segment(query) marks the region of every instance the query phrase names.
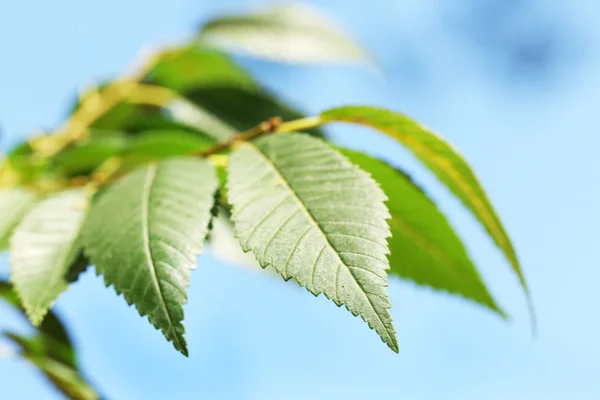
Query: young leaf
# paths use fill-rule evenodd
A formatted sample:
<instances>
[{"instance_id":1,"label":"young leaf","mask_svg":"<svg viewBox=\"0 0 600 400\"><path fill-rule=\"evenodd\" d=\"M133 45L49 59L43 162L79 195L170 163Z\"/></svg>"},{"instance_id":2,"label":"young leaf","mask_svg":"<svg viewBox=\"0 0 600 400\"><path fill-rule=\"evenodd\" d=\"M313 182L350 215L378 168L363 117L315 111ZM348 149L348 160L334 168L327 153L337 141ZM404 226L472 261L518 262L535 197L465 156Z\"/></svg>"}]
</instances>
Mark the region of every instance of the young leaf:
<instances>
[{"instance_id":1,"label":"young leaf","mask_svg":"<svg viewBox=\"0 0 600 400\"><path fill-rule=\"evenodd\" d=\"M405 174L381 161L362 153L344 149L341 152L354 163L367 172L378 182L388 198L387 204L391 215L389 222L392 234L388 241L391 252L389 258L391 267L389 273L435 289L448 291L478 302L505 317L504 312L500 309L487 289L460 239L454 231L445 217L438 209L433 201Z\"/></svg>"},{"instance_id":2,"label":"young leaf","mask_svg":"<svg viewBox=\"0 0 600 400\"><path fill-rule=\"evenodd\" d=\"M315 295L323 293L339 306L344 305L355 315L360 315L393 351L398 349L389 309L391 305L386 292L388 262L386 256L389 252L386 240L390 233L386 220L390 215L384 204L385 195L370 177L321 140L306 135L293 133L286 135L275 135L244 144L230 156L228 191L229 200L233 207L233 218L235 231L245 251L252 250L263 267L271 265L287 280L293 278Z\"/></svg>"},{"instance_id":3,"label":"young leaf","mask_svg":"<svg viewBox=\"0 0 600 400\"><path fill-rule=\"evenodd\" d=\"M174 343L175 348L187 356L183 324L183 304L187 302L186 289L189 285L190 271L196 264L196 256L202 253L218 183L213 167L206 160L190 158L172 158L139 168L106 190L93 205L83 231L84 246L92 264L96 266L97 272L103 274L107 285L113 284L118 293L123 293L128 303L135 304L141 315L148 315L151 322L155 327L162 330L166 338Z\"/></svg>"},{"instance_id":4,"label":"young leaf","mask_svg":"<svg viewBox=\"0 0 600 400\"><path fill-rule=\"evenodd\" d=\"M404 115L380 108L359 106L350 106L328 110L321 115L324 122L337 121L355 123L369 126L380 131L397 140L404 145L437 176L440 181L472 212L507 258L518 277L530 301L528 288L515 251L510 240L482 186L467 162L451 145L442 138Z\"/></svg>"},{"instance_id":5,"label":"young leaf","mask_svg":"<svg viewBox=\"0 0 600 400\"><path fill-rule=\"evenodd\" d=\"M8 246L8 242L13 230L30 208L35 204L37 197L34 193L24 188L16 187L18 188L0 189L0 251L5 250Z\"/></svg>"},{"instance_id":6,"label":"young leaf","mask_svg":"<svg viewBox=\"0 0 600 400\"><path fill-rule=\"evenodd\" d=\"M70 268L78 258L81 251L81 245L77 240L87 211L88 195L84 190L74 189L55 194L37 204L24 218L15 230L10 242L11 280L32 323L38 326L55 300L68 286L66 276Z\"/></svg>"},{"instance_id":7,"label":"young leaf","mask_svg":"<svg viewBox=\"0 0 600 400\"><path fill-rule=\"evenodd\" d=\"M277 61L304 63L329 63L370 62L370 57L352 40L342 31L325 18L313 10L305 6L293 5L277 5L265 11L242 15L225 16L210 21L201 28L198 38L200 42L226 49L238 50L251 55Z\"/></svg>"}]
</instances>

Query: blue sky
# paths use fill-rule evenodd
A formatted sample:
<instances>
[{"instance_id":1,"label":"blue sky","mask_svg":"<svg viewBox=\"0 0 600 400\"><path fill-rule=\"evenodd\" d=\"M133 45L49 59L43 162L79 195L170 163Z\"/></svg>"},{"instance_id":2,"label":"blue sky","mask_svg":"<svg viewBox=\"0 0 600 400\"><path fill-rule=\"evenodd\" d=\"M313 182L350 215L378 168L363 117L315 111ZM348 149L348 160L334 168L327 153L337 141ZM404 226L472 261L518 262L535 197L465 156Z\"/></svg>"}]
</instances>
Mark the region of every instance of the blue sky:
<instances>
[{"instance_id":1,"label":"blue sky","mask_svg":"<svg viewBox=\"0 0 600 400\"><path fill-rule=\"evenodd\" d=\"M221 263L206 255L193 275L185 319L191 358L184 358L91 272L59 299L57 309L68 322L79 347L84 368L110 399L328 399L398 398L415 399L599 399L600 324L597 320L600 222L598 181L600 177L598 99L600 91L600 3L590 0L530 0L378 1L366 11L364 0L310 1L337 19L377 57L387 79L358 68L297 67L240 59L269 87L309 113L347 103L380 105L405 112L446 136L473 164L513 239L531 287L539 319L539 335L532 340L523 295L503 258L460 204L399 146L366 130L336 125L330 130L341 143L379 155L407 168L448 214L492 290L513 318L510 324L464 301L393 279L389 288L401 354L390 352L361 320L283 280ZM3 148L36 130L52 128L62 121L78 87L108 77L125 68L143 45L188 37L200 22L218 13L267 3L263 1L229 1L105 0L101 2L21 0L0 5L0 122ZM24 362L1 360L0 391L3 399L60 399ZM26 330L26 323L0 305L0 326Z\"/></svg>"}]
</instances>

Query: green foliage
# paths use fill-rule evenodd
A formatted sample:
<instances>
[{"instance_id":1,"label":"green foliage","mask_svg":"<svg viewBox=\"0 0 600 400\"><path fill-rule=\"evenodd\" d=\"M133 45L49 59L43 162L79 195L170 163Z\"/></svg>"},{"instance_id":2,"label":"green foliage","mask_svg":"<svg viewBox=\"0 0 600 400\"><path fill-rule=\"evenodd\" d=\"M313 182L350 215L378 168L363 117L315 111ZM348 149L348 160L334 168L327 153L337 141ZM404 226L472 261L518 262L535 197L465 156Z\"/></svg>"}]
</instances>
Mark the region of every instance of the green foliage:
<instances>
[{"instance_id":1,"label":"green foliage","mask_svg":"<svg viewBox=\"0 0 600 400\"><path fill-rule=\"evenodd\" d=\"M61 392L70 399L81 400L92 400L99 399L97 392L87 381L79 368L74 347L70 338L61 320L53 312L49 312L42 323L35 331L33 335L26 336L13 332L2 332L2 336L14 344L19 355L33 365ZM25 313L12 286L7 282L0 280L0 298L21 312Z\"/></svg>"},{"instance_id":2,"label":"green foliage","mask_svg":"<svg viewBox=\"0 0 600 400\"><path fill-rule=\"evenodd\" d=\"M232 153L229 170L229 200L233 206L233 218L236 233L245 251L252 250L262 266L272 265L286 280L293 278L315 295L323 293L339 306L344 305L355 315L360 315L393 351L398 351L392 320L388 310L391 305L386 292L388 263L386 256L389 252L386 241L390 233L386 221L389 215L384 203L385 195L370 177L320 140L299 134L265 137Z\"/></svg>"},{"instance_id":3,"label":"green foliage","mask_svg":"<svg viewBox=\"0 0 600 400\"><path fill-rule=\"evenodd\" d=\"M389 222L391 233L389 241L391 274L414 281L419 284L461 295L484 305L503 316L504 314L486 288L461 241L445 217L437 208L434 202L404 173L370 156L353 151L344 149L342 152L354 163L369 173L381 186L388 198L387 204L391 215Z\"/></svg>"},{"instance_id":4,"label":"green foliage","mask_svg":"<svg viewBox=\"0 0 600 400\"><path fill-rule=\"evenodd\" d=\"M82 250L81 244L78 238L87 211L88 195L84 190L75 189L53 194L37 204L25 217L15 230L10 245L11 279L29 317L34 325L39 325L54 301L68 285L66 277L69 270L77 260Z\"/></svg>"},{"instance_id":5,"label":"green foliage","mask_svg":"<svg viewBox=\"0 0 600 400\"><path fill-rule=\"evenodd\" d=\"M459 237L431 199L402 170L360 152L335 149L320 126L330 122L348 122L370 126L408 148L465 205L501 249L526 289L525 280L512 244L481 184L464 158L445 140L403 115L392 111L362 106L337 108L309 118L255 81L248 72L221 50L233 48L268 59L301 62L368 62L366 53L315 13L296 6L278 6L265 12L209 20L192 42L157 52L135 74L98 85L78 99L66 124L49 135L32 138L11 151L0 166L0 250L10 243L11 276L20 301L3 285L0 290L15 305L22 303L33 324L41 324L35 338L8 335L24 355L70 397L85 399L97 396L78 371L68 339L50 338L44 330L55 317L47 312L56 298L89 266L94 264L97 273L167 337L181 353L188 355L182 322L190 276L207 238L213 252L237 263L259 265L299 283L317 296L321 293L356 316L361 316L392 350L398 350L386 288L389 274L469 299L503 316L504 312L490 294Z\"/></svg>"},{"instance_id":6,"label":"green foliage","mask_svg":"<svg viewBox=\"0 0 600 400\"><path fill-rule=\"evenodd\" d=\"M504 253L518 277L524 289L528 292L527 285L513 246L502 224L478 179L464 158L446 141L418 123L403 115L388 110L372 107L354 106L352 107L342 107L326 111L321 115L324 121L332 121L349 122L369 126L382 132L398 141L408 148L424 165L428 167L449 190L466 206L482 225L496 244Z\"/></svg>"},{"instance_id":7,"label":"green foliage","mask_svg":"<svg viewBox=\"0 0 600 400\"><path fill-rule=\"evenodd\" d=\"M214 199L218 184L213 168L206 160L190 158L173 158L153 164L149 164L134 171L104 192L92 207L83 231L85 250L98 273L103 274L107 285L113 285L118 293L122 293L129 304L135 304L141 315L148 315L151 322L164 333L165 337L174 343L175 348L187 355L186 343L183 334L183 304L187 302L187 288L190 278L190 269L195 268L197 255L202 254L203 242L207 235Z\"/></svg>"}]
</instances>

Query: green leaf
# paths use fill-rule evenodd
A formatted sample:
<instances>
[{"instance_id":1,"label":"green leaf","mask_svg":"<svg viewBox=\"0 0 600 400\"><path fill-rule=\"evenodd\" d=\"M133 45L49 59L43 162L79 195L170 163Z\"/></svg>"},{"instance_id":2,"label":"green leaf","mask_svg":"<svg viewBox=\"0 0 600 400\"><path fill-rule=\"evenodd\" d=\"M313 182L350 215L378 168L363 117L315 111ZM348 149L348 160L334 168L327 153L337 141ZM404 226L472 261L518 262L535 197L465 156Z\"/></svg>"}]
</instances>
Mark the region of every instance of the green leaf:
<instances>
[{"instance_id":1,"label":"green leaf","mask_svg":"<svg viewBox=\"0 0 600 400\"><path fill-rule=\"evenodd\" d=\"M149 160L154 159L160 159L168 157L184 155L207 148L215 144L215 140L206 136L186 131L176 130L157 130L142 132L134 139L123 153L124 157L138 157Z\"/></svg>"},{"instance_id":2,"label":"green leaf","mask_svg":"<svg viewBox=\"0 0 600 400\"><path fill-rule=\"evenodd\" d=\"M198 39L202 43L230 50L240 51L253 56L279 61L301 63L327 63L370 62L370 57L351 39L340 29L327 19L312 9L302 5L292 4L290 5L277 5L266 10L249 14L226 16L215 19L207 23L201 28Z\"/></svg>"},{"instance_id":3,"label":"green leaf","mask_svg":"<svg viewBox=\"0 0 600 400\"><path fill-rule=\"evenodd\" d=\"M46 317L37 329L39 339L43 341L38 347L43 347L49 356L61 362L74 367L76 366L76 358L74 349L70 338L63 323L57 315L50 310ZM17 309L27 318L27 314L18 297L12 285L8 282L0 280L0 298Z\"/></svg>"},{"instance_id":4,"label":"green leaf","mask_svg":"<svg viewBox=\"0 0 600 400\"><path fill-rule=\"evenodd\" d=\"M215 117L231 126L237 131L244 131L263 122L275 116L280 116L284 120L292 120L301 118L305 115L268 92L264 90L230 86L197 88L184 93L186 98ZM318 129L310 129L305 132L317 136L322 136L323 132Z\"/></svg>"},{"instance_id":5,"label":"green leaf","mask_svg":"<svg viewBox=\"0 0 600 400\"><path fill-rule=\"evenodd\" d=\"M342 153L354 163L367 172L378 182L388 198L387 204L391 215L389 222L392 234L388 241L391 252L389 258L391 267L389 273L435 289L447 291L478 302L505 317L504 312L500 309L487 289L478 272L470 259L464 246L444 215L439 211L435 204L407 175L379 160L359 152L343 149Z\"/></svg>"},{"instance_id":6,"label":"green leaf","mask_svg":"<svg viewBox=\"0 0 600 400\"><path fill-rule=\"evenodd\" d=\"M39 369L53 384L59 390L70 398L77 399L95 399L99 397L92 387L85 380L78 369L75 350L63 323L51 310L33 336L27 337L11 332L5 332L1 334L15 344L19 349L21 355ZM0 297L19 310L25 315L25 311L11 285L7 282L0 280Z\"/></svg>"},{"instance_id":7,"label":"green leaf","mask_svg":"<svg viewBox=\"0 0 600 400\"><path fill-rule=\"evenodd\" d=\"M221 52L213 49L204 48L197 46L190 46L173 50L159 60L143 81L164 86L179 92L202 86L227 85L253 87L258 85L248 72L231 60L228 56Z\"/></svg>"},{"instance_id":8,"label":"green leaf","mask_svg":"<svg viewBox=\"0 0 600 400\"><path fill-rule=\"evenodd\" d=\"M127 135L116 135L112 134L105 136L93 136L86 140L71 147L56 155L53 160L54 166L64 176L70 177L74 176L90 174L104 161L122 151L127 146L128 140Z\"/></svg>"},{"instance_id":9,"label":"green leaf","mask_svg":"<svg viewBox=\"0 0 600 400\"><path fill-rule=\"evenodd\" d=\"M228 190L229 200L232 205L235 231L245 251L252 250L263 267L271 265L287 280L293 278L315 295L323 293L339 306L344 305L355 315L360 315L391 349L397 352L398 348L389 310L391 305L386 292L388 262L386 256L389 252L386 240L390 233L386 220L390 216L384 204L385 195L370 177L321 140L305 135L292 133L285 135L274 135L243 145L230 156Z\"/></svg>"},{"instance_id":10,"label":"green leaf","mask_svg":"<svg viewBox=\"0 0 600 400\"><path fill-rule=\"evenodd\" d=\"M351 106L327 110L322 115L323 122L341 121L365 125L378 130L397 140L409 149L424 165L428 167L449 190L462 201L465 206L475 216L505 255L519 279L528 297L531 306L529 291L514 248L499 218L478 179L465 159L447 142L442 138L404 115L380 108L359 106Z\"/></svg>"},{"instance_id":11,"label":"green leaf","mask_svg":"<svg viewBox=\"0 0 600 400\"><path fill-rule=\"evenodd\" d=\"M212 113L196 104L186 101L176 100L169 105L168 109L174 119L185 125L193 128L220 142L227 141L233 137L238 131L225 121L222 120Z\"/></svg>"},{"instance_id":12,"label":"green leaf","mask_svg":"<svg viewBox=\"0 0 600 400\"><path fill-rule=\"evenodd\" d=\"M33 192L24 188L17 187L8 189L0 189L0 251L5 250L8 246L8 241L14 229L31 207L35 204L37 197Z\"/></svg>"},{"instance_id":13,"label":"green leaf","mask_svg":"<svg viewBox=\"0 0 600 400\"><path fill-rule=\"evenodd\" d=\"M69 399L78 400L95 400L100 398L96 392L75 367L64 363L48 355L40 336L35 336L28 338L18 334L10 332L4 332L3 336L7 338L20 348L21 356L30 362L62 393Z\"/></svg>"},{"instance_id":14,"label":"green leaf","mask_svg":"<svg viewBox=\"0 0 600 400\"><path fill-rule=\"evenodd\" d=\"M70 399L77 400L96 400L100 398L96 392L86 380L82 377L80 372L75 369L71 368L48 357L29 355L25 357L36 366L55 386L58 389Z\"/></svg>"},{"instance_id":15,"label":"green leaf","mask_svg":"<svg viewBox=\"0 0 600 400\"><path fill-rule=\"evenodd\" d=\"M186 291L190 278L190 270L196 266L196 256L202 253L218 183L213 167L206 160L190 158L174 158L147 165L137 169L106 190L93 205L83 232L84 247L87 254L99 273L103 274L107 285L113 284L118 293L123 293L128 303L135 304L141 315L148 315L152 324L163 331L166 338L174 343L175 347L186 356L187 351L184 334L182 305L188 301Z\"/></svg>"},{"instance_id":16,"label":"green leaf","mask_svg":"<svg viewBox=\"0 0 600 400\"><path fill-rule=\"evenodd\" d=\"M82 189L74 189L55 194L38 203L24 218L15 230L10 242L11 280L32 323L38 326L55 300L69 286L66 277L69 270L78 258L81 251L81 245L78 239L81 228L85 218L88 201L88 194Z\"/></svg>"}]
</instances>

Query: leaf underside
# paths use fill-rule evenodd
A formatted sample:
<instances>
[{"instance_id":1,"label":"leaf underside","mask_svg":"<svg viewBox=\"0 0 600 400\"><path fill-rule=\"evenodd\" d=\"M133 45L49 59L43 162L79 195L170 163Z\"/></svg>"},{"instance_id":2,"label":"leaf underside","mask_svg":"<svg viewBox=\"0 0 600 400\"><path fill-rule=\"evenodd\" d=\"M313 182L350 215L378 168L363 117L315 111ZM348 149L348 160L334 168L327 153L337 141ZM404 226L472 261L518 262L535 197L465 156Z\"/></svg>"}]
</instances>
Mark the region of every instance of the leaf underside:
<instances>
[{"instance_id":1,"label":"leaf underside","mask_svg":"<svg viewBox=\"0 0 600 400\"><path fill-rule=\"evenodd\" d=\"M70 268L77 259L81 251L81 245L78 238L87 210L88 196L84 190L74 189L55 194L37 204L25 217L15 230L10 242L11 280L32 323L37 326L42 320L54 301L68 286L66 275Z\"/></svg>"},{"instance_id":2,"label":"leaf underside","mask_svg":"<svg viewBox=\"0 0 600 400\"><path fill-rule=\"evenodd\" d=\"M202 27L199 36L201 42L227 49L237 50L255 56L276 61L308 63L334 63L354 61L363 62L371 62L370 57L351 39L341 30L329 21L310 8L302 5L294 4L290 5L277 5L266 10L250 14L227 16L210 21Z\"/></svg>"},{"instance_id":3,"label":"leaf underside","mask_svg":"<svg viewBox=\"0 0 600 400\"><path fill-rule=\"evenodd\" d=\"M122 293L129 304L135 304L141 315L147 315L154 326L162 330L166 338L174 343L175 348L187 356L183 323L183 304L187 302L187 287L190 281L190 270L196 267L196 256L202 253L204 241L207 235L216 190L218 185L214 169L205 159L183 158L172 158L139 168L108 189L93 206L84 229L84 242L85 250L98 273L103 274L107 285L113 284L118 293Z\"/></svg>"},{"instance_id":4,"label":"leaf underside","mask_svg":"<svg viewBox=\"0 0 600 400\"><path fill-rule=\"evenodd\" d=\"M386 257L388 250L386 239L390 233L386 220L390 216L384 203L385 195L370 177L321 140L302 134L293 133L267 137L243 145L230 156L228 190L229 200L233 207L234 228L244 250L253 252L263 267L271 265L287 280L293 278L315 295L323 293L339 306L344 305L355 315L360 315L394 352L398 349L389 309L391 305L386 292L388 262Z\"/></svg>"}]
</instances>

